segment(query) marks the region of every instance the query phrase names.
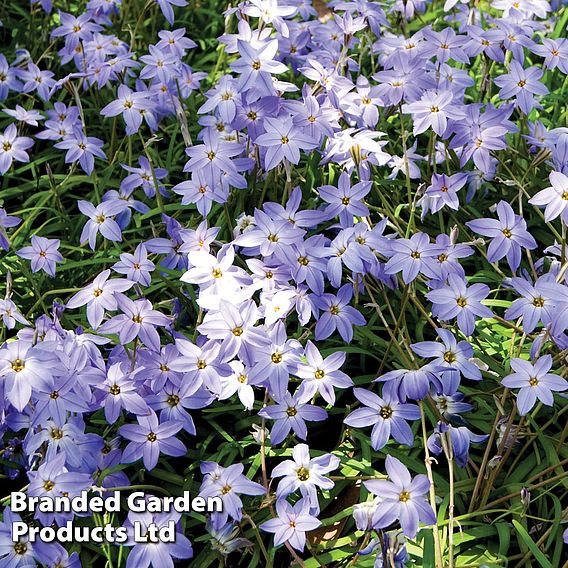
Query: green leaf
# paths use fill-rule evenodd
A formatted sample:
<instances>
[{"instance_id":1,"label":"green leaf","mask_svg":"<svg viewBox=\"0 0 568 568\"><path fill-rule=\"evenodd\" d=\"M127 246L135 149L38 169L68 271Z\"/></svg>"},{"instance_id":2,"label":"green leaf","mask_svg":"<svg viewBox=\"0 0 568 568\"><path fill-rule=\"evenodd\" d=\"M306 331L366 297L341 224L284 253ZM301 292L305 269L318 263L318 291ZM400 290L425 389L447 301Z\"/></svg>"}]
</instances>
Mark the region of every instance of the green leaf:
<instances>
[{"instance_id":1,"label":"green leaf","mask_svg":"<svg viewBox=\"0 0 568 568\"><path fill-rule=\"evenodd\" d=\"M517 520L513 519L512 522L517 532L519 537L526 545L532 553L534 557L542 568L554 568L550 561L546 558L545 554L540 550L525 529Z\"/></svg>"}]
</instances>

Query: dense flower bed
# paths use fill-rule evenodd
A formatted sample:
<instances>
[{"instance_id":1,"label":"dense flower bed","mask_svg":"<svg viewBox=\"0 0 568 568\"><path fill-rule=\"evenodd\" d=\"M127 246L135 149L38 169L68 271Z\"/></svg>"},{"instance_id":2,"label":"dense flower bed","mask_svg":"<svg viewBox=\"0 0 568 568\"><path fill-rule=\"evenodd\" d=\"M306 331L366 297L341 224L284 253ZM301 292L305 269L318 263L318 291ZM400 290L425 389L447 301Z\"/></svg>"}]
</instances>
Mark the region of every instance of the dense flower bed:
<instances>
[{"instance_id":1,"label":"dense flower bed","mask_svg":"<svg viewBox=\"0 0 568 568\"><path fill-rule=\"evenodd\" d=\"M241 566L367 567L522 566L561 567L566 555L568 499L567 351L568 95L568 9L559 0L416 0L372 1L246 0L234 6L206 0L38 0L28 5L6 2L1 11L3 51L0 55L0 200L2 464L5 489L0 534L0 566L96 567ZM185 495L215 498L223 506L212 512L126 511L107 512L15 511L11 490L37 498L141 492L148 498ZM13 527L56 530L70 523L90 530L91 539L12 538ZM155 527L175 526L175 542L134 540L140 525L146 534ZM123 542L93 541L95 527L126 527Z\"/></svg>"}]
</instances>

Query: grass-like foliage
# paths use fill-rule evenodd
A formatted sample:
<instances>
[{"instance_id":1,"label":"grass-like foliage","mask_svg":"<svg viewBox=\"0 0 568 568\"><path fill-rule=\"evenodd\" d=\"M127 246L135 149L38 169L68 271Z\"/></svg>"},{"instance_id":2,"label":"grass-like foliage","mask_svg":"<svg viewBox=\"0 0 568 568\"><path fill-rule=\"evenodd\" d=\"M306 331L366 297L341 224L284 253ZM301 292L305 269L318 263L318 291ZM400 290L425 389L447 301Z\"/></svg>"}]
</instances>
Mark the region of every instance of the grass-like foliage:
<instances>
[{"instance_id":1,"label":"grass-like foliage","mask_svg":"<svg viewBox=\"0 0 568 568\"><path fill-rule=\"evenodd\" d=\"M167 568L171 566L383 568L568 567L568 381L568 262L566 246L568 215L568 9L563 0L313 0L245 0L237 4L203 0L23 0L0 3L0 347L2 520L0 524L0 567ZM16 511L13 490L36 498L121 495L122 511L82 512ZM155 497L200 496L220 499L223 511L137 512L125 508L133 490ZM174 526L175 542L135 542L133 529ZM84 529L90 538L52 539L46 527ZM93 539L96 527L126 528L123 542ZM24 532L13 540L11 531L19 522Z\"/></svg>"}]
</instances>

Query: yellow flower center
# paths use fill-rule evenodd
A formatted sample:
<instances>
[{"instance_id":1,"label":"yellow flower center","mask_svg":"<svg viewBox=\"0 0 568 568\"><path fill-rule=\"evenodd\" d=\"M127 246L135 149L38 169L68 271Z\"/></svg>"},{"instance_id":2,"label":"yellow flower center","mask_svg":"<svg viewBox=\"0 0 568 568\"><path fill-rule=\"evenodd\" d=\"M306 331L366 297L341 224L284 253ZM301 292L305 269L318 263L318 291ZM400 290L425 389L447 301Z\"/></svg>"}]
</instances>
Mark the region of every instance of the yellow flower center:
<instances>
[{"instance_id":1,"label":"yellow flower center","mask_svg":"<svg viewBox=\"0 0 568 568\"><path fill-rule=\"evenodd\" d=\"M382 407L379 413L380 415L383 419L389 419L393 416L393 411L391 407L387 406L383 407Z\"/></svg>"},{"instance_id":2,"label":"yellow flower center","mask_svg":"<svg viewBox=\"0 0 568 568\"><path fill-rule=\"evenodd\" d=\"M300 481L306 481L309 479L310 475L309 470L306 468L302 466L297 471L297 476Z\"/></svg>"},{"instance_id":3,"label":"yellow flower center","mask_svg":"<svg viewBox=\"0 0 568 568\"><path fill-rule=\"evenodd\" d=\"M51 438L55 440L59 440L63 438L63 432L61 429L57 428L52 428L50 434Z\"/></svg>"},{"instance_id":4,"label":"yellow flower center","mask_svg":"<svg viewBox=\"0 0 568 568\"><path fill-rule=\"evenodd\" d=\"M17 542L13 547L14 551L17 555L22 555L26 554L27 550L27 546L25 543L21 542Z\"/></svg>"},{"instance_id":5,"label":"yellow flower center","mask_svg":"<svg viewBox=\"0 0 568 568\"><path fill-rule=\"evenodd\" d=\"M455 361L456 361L456 357L454 353L450 351L446 351L443 356L444 361L447 363L451 363Z\"/></svg>"}]
</instances>

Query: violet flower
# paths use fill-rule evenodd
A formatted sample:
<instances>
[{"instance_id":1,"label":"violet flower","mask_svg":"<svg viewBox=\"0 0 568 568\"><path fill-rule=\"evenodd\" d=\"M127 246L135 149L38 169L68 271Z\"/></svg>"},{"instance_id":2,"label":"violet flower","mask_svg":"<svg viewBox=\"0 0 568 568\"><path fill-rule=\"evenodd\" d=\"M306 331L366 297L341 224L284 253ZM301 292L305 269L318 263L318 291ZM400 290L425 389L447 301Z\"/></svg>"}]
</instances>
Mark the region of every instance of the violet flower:
<instances>
[{"instance_id":1,"label":"violet flower","mask_svg":"<svg viewBox=\"0 0 568 568\"><path fill-rule=\"evenodd\" d=\"M438 248L434 245L430 244L429 236L425 233L420 232L415 234L409 239L395 239L391 243L392 254L385 267L386 274L395 274L402 271L402 278L405 284L412 282L424 269L424 265L427 259L435 256Z\"/></svg>"},{"instance_id":2,"label":"violet flower","mask_svg":"<svg viewBox=\"0 0 568 568\"><path fill-rule=\"evenodd\" d=\"M469 457L469 448L471 443L481 444L488 439L489 435L477 435L472 432L465 426L456 427L442 422L438 422L432 435L428 438L427 443L429 449L435 455L440 455L444 450L444 443L441 438L445 437L451 448L456 464L460 467L466 467Z\"/></svg>"},{"instance_id":3,"label":"violet flower","mask_svg":"<svg viewBox=\"0 0 568 568\"><path fill-rule=\"evenodd\" d=\"M151 273L155 268L154 263L149 260L147 254L147 250L144 244L140 243L136 248L134 254L124 253L120 253L120 261L115 263L112 268L115 272L126 275L127 279L144 286L149 286L151 282Z\"/></svg>"},{"instance_id":4,"label":"violet flower","mask_svg":"<svg viewBox=\"0 0 568 568\"><path fill-rule=\"evenodd\" d=\"M160 453L175 457L185 456L187 449L183 443L174 436L183 426L183 422L170 420L160 423L154 411L150 410L148 415L137 415L138 425L127 424L120 427L118 431L120 435L130 441L123 453L121 462L126 463L131 463L141 458L143 459L144 467L148 470L152 470L157 465Z\"/></svg>"},{"instance_id":5,"label":"violet flower","mask_svg":"<svg viewBox=\"0 0 568 568\"><path fill-rule=\"evenodd\" d=\"M527 224L524 218L515 214L511 206L505 201L500 201L497 206L498 220L482 218L465 223L470 229L478 233L493 238L487 250L487 257L490 262L495 262L506 256L511 270L516 271L520 265L522 249L532 250L537 247L536 241L527 230Z\"/></svg>"},{"instance_id":6,"label":"violet flower","mask_svg":"<svg viewBox=\"0 0 568 568\"><path fill-rule=\"evenodd\" d=\"M172 6L178 6L182 7L187 6L186 0L155 0L163 14L166 19L170 25L173 25L175 17L174 12Z\"/></svg>"},{"instance_id":7,"label":"violet flower","mask_svg":"<svg viewBox=\"0 0 568 568\"><path fill-rule=\"evenodd\" d=\"M501 383L508 388L519 388L517 395L517 404L520 415L525 415L533 408L537 400L548 407L554 404L553 392L563 392L568 390L568 381L558 375L547 372L552 368L552 357L547 354L536 360L534 364L519 358L511 358L511 367L514 372L503 378Z\"/></svg>"},{"instance_id":8,"label":"violet flower","mask_svg":"<svg viewBox=\"0 0 568 568\"><path fill-rule=\"evenodd\" d=\"M315 336L316 340L327 339L336 329L347 344L353 340L353 326L364 326L366 323L364 316L355 308L349 305L353 295L353 287L348 284L344 284L338 291L336 297L332 294L324 294L321 296L312 296L312 300L317 308L323 312L316 323Z\"/></svg>"},{"instance_id":9,"label":"violet flower","mask_svg":"<svg viewBox=\"0 0 568 568\"><path fill-rule=\"evenodd\" d=\"M161 513L153 513L148 511L141 513L130 512L124 525L128 531L128 540L122 546L133 546L126 561L126 568L145 568L154 567L173 568L174 560L187 559L193 557L193 550L190 540L183 534L180 524L181 513L173 510ZM175 522L175 533L173 537L173 541L167 542L149 540L148 542L134 542L134 530L133 523L139 523L140 534L147 534L148 526L153 525L159 529L170 526L171 522Z\"/></svg>"},{"instance_id":10,"label":"violet flower","mask_svg":"<svg viewBox=\"0 0 568 568\"><path fill-rule=\"evenodd\" d=\"M466 335L470 336L474 332L476 317L487 318L492 318L494 313L480 302L487 297L490 291L488 285L477 283L468 287L463 279L452 273L448 277L448 284L427 293L426 298L433 302L432 314L444 322L457 317L457 323L460 330Z\"/></svg>"},{"instance_id":11,"label":"violet flower","mask_svg":"<svg viewBox=\"0 0 568 568\"><path fill-rule=\"evenodd\" d=\"M353 385L353 381L343 372L338 369L344 364L346 356L345 352L337 351L324 359L321 355L317 347L308 339L305 350L306 362L300 362L295 373L299 378L303 379L298 391L298 401L304 403L309 401L315 394L319 392L326 402L332 405L335 403L335 396L334 387L342 388L346 388Z\"/></svg>"},{"instance_id":12,"label":"violet flower","mask_svg":"<svg viewBox=\"0 0 568 568\"><path fill-rule=\"evenodd\" d=\"M118 98L104 107L99 113L105 117L113 117L122 114L126 124L126 132L129 136L137 133L143 121L143 114L154 106L149 100L149 94L145 91L136 92L132 90L124 84L118 87Z\"/></svg>"},{"instance_id":13,"label":"violet flower","mask_svg":"<svg viewBox=\"0 0 568 568\"><path fill-rule=\"evenodd\" d=\"M140 299L134 301L122 294L117 294L116 297L117 308L124 313L113 317L104 323L99 329L100 333L105 334L118 333L121 345L126 345L138 337L147 347L149 347L155 351L160 351L160 338L156 327L159 326L163 327L169 325L170 321L165 315L158 311L153 309L150 301L144 298Z\"/></svg>"},{"instance_id":14,"label":"violet flower","mask_svg":"<svg viewBox=\"0 0 568 568\"><path fill-rule=\"evenodd\" d=\"M357 183L352 186L350 175L346 172L342 172L338 181L338 187L327 185L318 188L319 195L324 201L330 204L325 210L330 219L339 215L340 225L345 228L353 226L353 216L364 217L369 216L369 210L362 200L371 190L372 182L368 181L362 181Z\"/></svg>"},{"instance_id":15,"label":"violet flower","mask_svg":"<svg viewBox=\"0 0 568 568\"><path fill-rule=\"evenodd\" d=\"M94 157L98 157L102 159L106 159L106 155L102 149L103 142L97 138L85 136L82 132L75 130L72 135L66 136L59 142L54 145L54 147L67 150L65 158L65 163L73 163L78 161L82 169L89 175L93 172L94 166Z\"/></svg>"},{"instance_id":16,"label":"violet flower","mask_svg":"<svg viewBox=\"0 0 568 568\"><path fill-rule=\"evenodd\" d=\"M56 269L56 262L62 262L63 258L58 249L60 242L58 239L49 239L35 235L31 239L31 246L24 247L18 250L16 254L20 257L31 261L31 268L32 272L36 272L43 269L49 276L54 277Z\"/></svg>"},{"instance_id":17,"label":"violet flower","mask_svg":"<svg viewBox=\"0 0 568 568\"><path fill-rule=\"evenodd\" d=\"M327 412L322 408L309 403L300 403L296 394L294 396L287 392L282 399L276 401L276 404L266 406L258 413L262 418L275 420L270 435L270 439L272 446L279 445L288 435L292 431L300 440L305 440L307 436L307 430L306 421L324 421L327 417Z\"/></svg>"},{"instance_id":18,"label":"violet flower","mask_svg":"<svg viewBox=\"0 0 568 568\"><path fill-rule=\"evenodd\" d=\"M278 546L286 541L294 548L299 551L304 551L306 540L306 532L316 529L321 525L321 521L309 513L310 504L304 499L300 499L293 506L283 499L279 499L276 503L276 509L277 517L269 520L261 524L259 528L267 532L274 533L274 545Z\"/></svg>"},{"instance_id":19,"label":"violet flower","mask_svg":"<svg viewBox=\"0 0 568 568\"><path fill-rule=\"evenodd\" d=\"M413 131L414 135L420 134L430 128L439 136L443 136L447 127L448 119L452 119L456 120L462 118L463 112L458 106L453 103L454 95L448 91L437 93L433 91L428 91L422 95L420 101L404 104L401 111L406 114L412 114L414 122L414 126Z\"/></svg>"},{"instance_id":20,"label":"violet flower","mask_svg":"<svg viewBox=\"0 0 568 568\"><path fill-rule=\"evenodd\" d=\"M9 241L4 229L14 227L20 224L22 220L20 217L9 215L6 213L5 209L0 207L0 248L1 248L7 251L10 247Z\"/></svg>"},{"instance_id":21,"label":"violet flower","mask_svg":"<svg viewBox=\"0 0 568 568\"><path fill-rule=\"evenodd\" d=\"M123 408L129 412L140 415L144 415L148 413L149 408L147 404L139 393L139 386L136 382L136 373L129 373L126 363L114 363L109 368L104 382L96 386L101 391L100 396L103 401L105 419L110 424L114 424L118 418L122 409Z\"/></svg>"},{"instance_id":22,"label":"violet flower","mask_svg":"<svg viewBox=\"0 0 568 568\"><path fill-rule=\"evenodd\" d=\"M545 71L537 67L531 67L525 70L518 61L512 59L509 69L509 73L496 78L493 82L501 88L499 95L501 99L509 99L515 97L515 105L528 115L533 108L541 108L535 99L533 95L546 95L549 91L547 87L539 81Z\"/></svg>"},{"instance_id":23,"label":"violet flower","mask_svg":"<svg viewBox=\"0 0 568 568\"><path fill-rule=\"evenodd\" d=\"M343 421L349 426L358 428L374 426L370 435L372 448L377 451L385 446L391 436L400 444L412 446L414 439L412 431L406 420L416 420L420 418L420 411L417 405L401 402L395 397L391 397L389 392L383 393L384 399L368 390L356 387L353 391L355 397L364 405L352 411Z\"/></svg>"},{"instance_id":24,"label":"violet flower","mask_svg":"<svg viewBox=\"0 0 568 568\"><path fill-rule=\"evenodd\" d=\"M29 156L26 150L30 148L34 143L33 139L26 137L18 136L16 127L14 123L8 126L0 137L0 175L6 173L14 161L29 163Z\"/></svg>"},{"instance_id":25,"label":"violet flower","mask_svg":"<svg viewBox=\"0 0 568 568\"><path fill-rule=\"evenodd\" d=\"M552 171L549 175L551 186L539 192L528 201L533 205L542 206L546 206L545 211L545 221L548 222L560 216L565 224L568 224L568 177L563 173L556 171Z\"/></svg>"},{"instance_id":26,"label":"violet flower","mask_svg":"<svg viewBox=\"0 0 568 568\"><path fill-rule=\"evenodd\" d=\"M263 486L248 479L243 473L244 465L240 463L234 464L226 468L219 466L213 462L202 462L201 468L204 478L199 491L199 497L220 497L223 503L223 509L219 512L214 512L211 516L212 526L217 530L227 523L229 516L238 522L242 519L242 502L238 494L255 495L263 495L267 492ZM215 465L215 469L210 468Z\"/></svg>"},{"instance_id":27,"label":"violet flower","mask_svg":"<svg viewBox=\"0 0 568 568\"><path fill-rule=\"evenodd\" d=\"M82 491L88 490L92 485L91 476L87 473L69 471L65 466L65 453L63 452L52 459L41 464L37 470L28 472L30 483L27 492L30 497L51 498L63 494L68 495L71 499L80 495ZM49 526L54 522L61 527L74 516L74 512L43 512L37 509L34 515L44 526Z\"/></svg>"},{"instance_id":28,"label":"violet flower","mask_svg":"<svg viewBox=\"0 0 568 568\"><path fill-rule=\"evenodd\" d=\"M122 241L122 234L119 226L113 217L125 210L129 206L121 200L105 201L96 206L86 201L80 200L78 203L79 210L89 218L82 230L80 240L82 244L88 241L91 250L95 250L97 234L99 233L105 238L115 242Z\"/></svg>"},{"instance_id":29,"label":"violet flower","mask_svg":"<svg viewBox=\"0 0 568 568\"><path fill-rule=\"evenodd\" d=\"M294 125L291 119L280 119L268 117L264 119L264 125L266 133L259 136L254 142L260 146L267 148L264 160L265 170L269 171L273 169L285 159L294 164L298 164L300 160L300 150L312 150L317 146L317 142L312 138L304 133L300 127Z\"/></svg>"},{"instance_id":30,"label":"violet flower","mask_svg":"<svg viewBox=\"0 0 568 568\"><path fill-rule=\"evenodd\" d=\"M14 118L19 121L27 124L33 126L38 126L38 121L43 121L44 119L43 115L39 112L35 110L31 109L29 110L17 104L15 109L10 109L6 108L2 109L2 112Z\"/></svg>"},{"instance_id":31,"label":"violet flower","mask_svg":"<svg viewBox=\"0 0 568 568\"><path fill-rule=\"evenodd\" d=\"M238 88L243 92L248 90L253 87L257 89L263 94L270 95L274 93L274 89L272 81L272 74L279 74L287 71L288 67L282 63L274 60L278 49L278 41L275 39L262 44L254 44L238 39L237 46L241 57L231 64L231 69L240 74Z\"/></svg>"},{"instance_id":32,"label":"violet flower","mask_svg":"<svg viewBox=\"0 0 568 568\"><path fill-rule=\"evenodd\" d=\"M397 520L399 521L404 534L413 539L418 531L419 521L431 526L436 523L436 518L432 509L425 498L429 490L430 484L427 476L420 474L411 479L409 471L398 459L387 455L385 465L390 481L384 480L371 480L363 482L368 490L381 498L381 503L373 516L372 522L374 528L385 528Z\"/></svg>"},{"instance_id":33,"label":"violet flower","mask_svg":"<svg viewBox=\"0 0 568 568\"><path fill-rule=\"evenodd\" d=\"M67 302L66 307L73 309L87 304L87 319L94 329L98 328L103 319L105 310L117 310L117 301L114 294L118 292L123 292L131 288L135 283L125 279L115 279L109 280L111 271L108 269L101 272L93 281L93 282L78 292Z\"/></svg>"},{"instance_id":34,"label":"violet flower","mask_svg":"<svg viewBox=\"0 0 568 568\"><path fill-rule=\"evenodd\" d=\"M299 489L302 496L310 506L310 513L319 514L319 508L317 488L328 490L334 488L334 483L324 475L338 468L340 463L339 457L330 454L326 454L310 459L308 444L297 444L292 450L292 460L286 460L275 467L270 477L275 478L282 477L276 489L276 499L282 499Z\"/></svg>"}]
</instances>

